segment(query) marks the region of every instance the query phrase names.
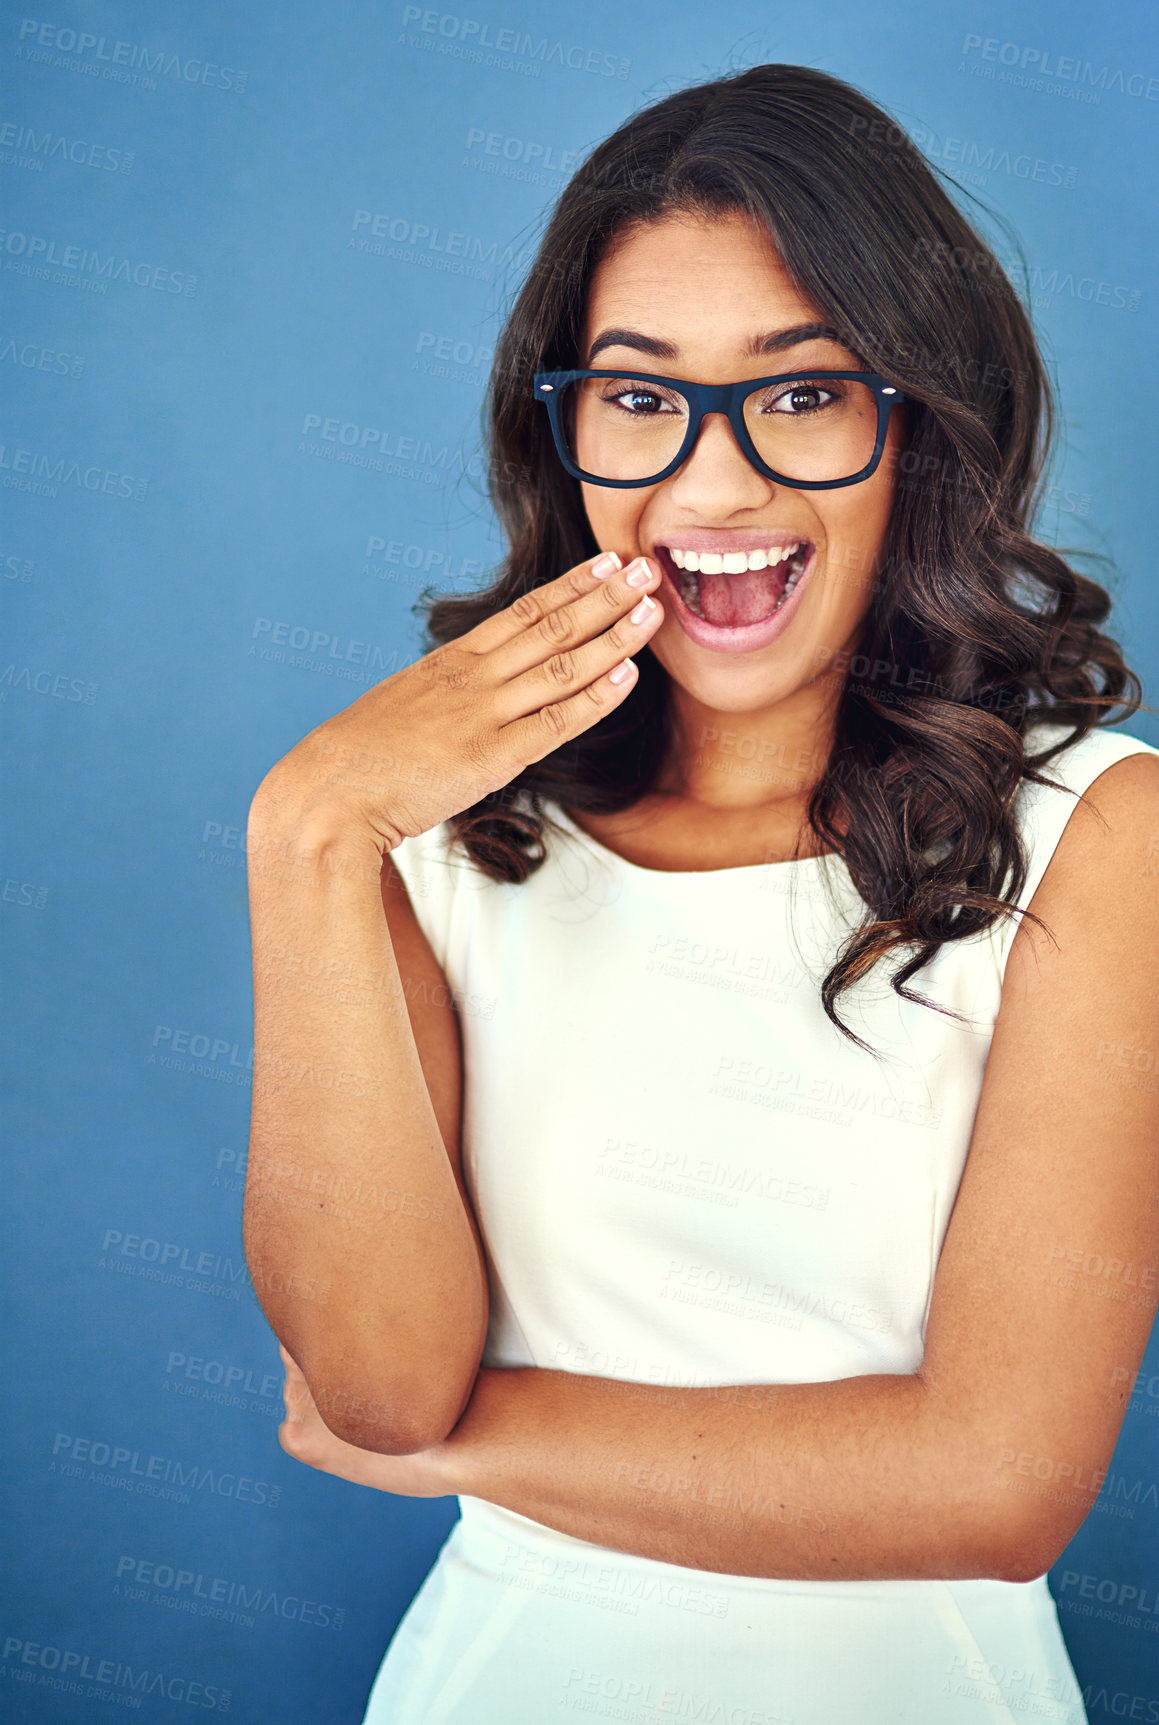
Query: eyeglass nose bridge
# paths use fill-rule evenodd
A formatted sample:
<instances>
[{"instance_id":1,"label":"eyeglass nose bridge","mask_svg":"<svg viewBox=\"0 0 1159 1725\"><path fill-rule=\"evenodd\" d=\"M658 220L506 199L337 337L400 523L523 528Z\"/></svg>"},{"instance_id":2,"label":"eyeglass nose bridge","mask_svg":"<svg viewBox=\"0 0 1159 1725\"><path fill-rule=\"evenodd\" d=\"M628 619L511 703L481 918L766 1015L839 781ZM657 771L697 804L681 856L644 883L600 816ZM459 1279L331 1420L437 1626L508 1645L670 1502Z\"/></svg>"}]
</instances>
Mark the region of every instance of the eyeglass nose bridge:
<instances>
[{"instance_id":1,"label":"eyeglass nose bridge","mask_svg":"<svg viewBox=\"0 0 1159 1725\"><path fill-rule=\"evenodd\" d=\"M749 438L743 419L743 404L752 387L750 383L744 381L731 384L684 384L680 387L689 404L689 422L683 443L668 477L671 477L682 468L697 447L705 418L715 412L725 417L734 442L750 466L764 477L768 477L757 464L759 457Z\"/></svg>"}]
</instances>

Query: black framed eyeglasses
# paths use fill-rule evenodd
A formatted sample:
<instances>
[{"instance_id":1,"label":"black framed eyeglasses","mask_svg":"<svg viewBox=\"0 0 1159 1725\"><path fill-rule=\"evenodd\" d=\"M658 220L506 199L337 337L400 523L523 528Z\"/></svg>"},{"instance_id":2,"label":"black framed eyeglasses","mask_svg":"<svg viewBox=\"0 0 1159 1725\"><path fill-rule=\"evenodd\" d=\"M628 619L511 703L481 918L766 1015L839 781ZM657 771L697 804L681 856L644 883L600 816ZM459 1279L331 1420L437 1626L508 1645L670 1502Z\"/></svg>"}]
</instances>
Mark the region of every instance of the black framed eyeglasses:
<instances>
[{"instance_id":1,"label":"black framed eyeglasses","mask_svg":"<svg viewBox=\"0 0 1159 1725\"><path fill-rule=\"evenodd\" d=\"M711 386L652 374L598 369L549 371L534 374L535 397L547 408L556 448L568 473L583 481L622 489L656 484L675 472L694 447L705 413L724 413L743 452L758 473L796 489L832 489L863 482L877 470L885 444L891 409L906 399L902 390L874 372L811 369Z\"/></svg>"}]
</instances>

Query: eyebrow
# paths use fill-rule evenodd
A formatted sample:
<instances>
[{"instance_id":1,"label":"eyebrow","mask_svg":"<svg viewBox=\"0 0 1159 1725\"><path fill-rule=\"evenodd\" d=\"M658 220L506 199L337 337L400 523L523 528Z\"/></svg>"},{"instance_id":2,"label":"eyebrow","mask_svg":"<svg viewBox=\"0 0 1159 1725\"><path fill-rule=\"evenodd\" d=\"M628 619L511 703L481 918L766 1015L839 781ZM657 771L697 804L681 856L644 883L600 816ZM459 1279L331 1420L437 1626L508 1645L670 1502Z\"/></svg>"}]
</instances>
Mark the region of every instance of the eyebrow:
<instances>
[{"instance_id":1,"label":"eyebrow","mask_svg":"<svg viewBox=\"0 0 1159 1725\"><path fill-rule=\"evenodd\" d=\"M838 331L825 324L813 323L751 337L741 352L745 358L783 351L812 340L829 339L843 345ZM591 367L596 355L608 347L627 347L661 360L678 361L680 350L676 344L624 328L611 328L600 333L592 342L585 369Z\"/></svg>"}]
</instances>

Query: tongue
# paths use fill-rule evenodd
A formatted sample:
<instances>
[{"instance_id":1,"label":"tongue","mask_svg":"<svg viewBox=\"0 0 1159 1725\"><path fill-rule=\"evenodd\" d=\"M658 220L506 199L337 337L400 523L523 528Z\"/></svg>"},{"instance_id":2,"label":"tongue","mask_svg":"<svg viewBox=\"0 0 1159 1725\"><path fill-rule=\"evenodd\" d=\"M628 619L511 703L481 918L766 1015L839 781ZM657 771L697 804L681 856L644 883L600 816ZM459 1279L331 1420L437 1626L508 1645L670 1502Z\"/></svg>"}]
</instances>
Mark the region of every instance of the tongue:
<instances>
[{"instance_id":1,"label":"tongue","mask_svg":"<svg viewBox=\"0 0 1159 1725\"><path fill-rule=\"evenodd\" d=\"M788 580L788 566L780 563L776 568L735 574L699 574L699 590L700 606L706 620L717 626L737 627L756 623L771 615Z\"/></svg>"}]
</instances>

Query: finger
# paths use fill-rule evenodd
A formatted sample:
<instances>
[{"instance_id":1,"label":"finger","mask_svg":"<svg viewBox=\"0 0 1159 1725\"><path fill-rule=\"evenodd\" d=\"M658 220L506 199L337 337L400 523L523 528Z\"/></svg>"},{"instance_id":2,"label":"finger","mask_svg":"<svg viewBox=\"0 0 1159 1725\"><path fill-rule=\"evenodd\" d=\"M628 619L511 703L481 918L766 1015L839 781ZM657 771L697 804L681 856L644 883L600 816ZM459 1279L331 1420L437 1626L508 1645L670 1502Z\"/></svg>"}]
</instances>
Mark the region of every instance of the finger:
<instances>
[{"instance_id":1,"label":"finger","mask_svg":"<svg viewBox=\"0 0 1159 1725\"><path fill-rule=\"evenodd\" d=\"M621 612L617 606L609 623L606 608L595 625L577 620L571 633L577 644L558 647L536 659L529 646L520 653L527 667L493 689L492 698L499 722L504 731L514 722L599 684L622 661L634 657L648 642L664 622L665 610L653 593L632 590ZM517 644L512 643L500 657L515 653Z\"/></svg>"},{"instance_id":2,"label":"finger","mask_svg":"<svg viewBox=\"0 0 1159 1725\"><path fill-rule=\"evenodd\" d=\"M608 670L563 699L541 705L500 727L499 736L523 765L535 762L589 728L623 701L635 686L639 670L631 657L621 658Z\"/></svg>"},{"instance_id":3,"label":"finger","mask_svg":"<svg viewBox=\"0 0 1159 1725\"><path fill-rule=\"evenodd\" d=\"M288 1379L283 1388L283 1401L288 1421L301 1422L311 1419L316 1411L314 1400L305 1379Z\"/></svg>"},{"instance_id":4,"label":"finger","mask_svg":"<svg viewBox=\"0 0 1159 1725\"><path fill-rule=\"evenodd\" d=\"M279 1351L288 1375L292 1374L299 1376L303 1376L300 1368L286 1349L279 1341Z\"/></svg>"},{"instance_id":5,"label":"finger","mask_svg":"<svg viewBox=\"0 0 1159 1725\"><path fill-rule=\"evenodd\" d=\"M645 558L638 558L620 573L613 574L566 604L546 610L521 633L487 656L487 675L497 685L595 639L633 611L645 593L655 593L660 585L659 566ZM630 651L637 645L635 636L629 633L623 650Z\"/></svg>"},{"instance_id":6,"label":"finger","mask_svg":"<svg viewBox=\"0 0 1159 1725\"><path fill-rule=\"evenodd\" d=\"M550 612L590 593L622 568L622 560L615 552L602 552L568 570L555 580L532 590L461 637L458 644L479 653L489 653L522 634ZM595 572L597 568L603 568L602 575Z\"/></svg>"}]
</instances>

